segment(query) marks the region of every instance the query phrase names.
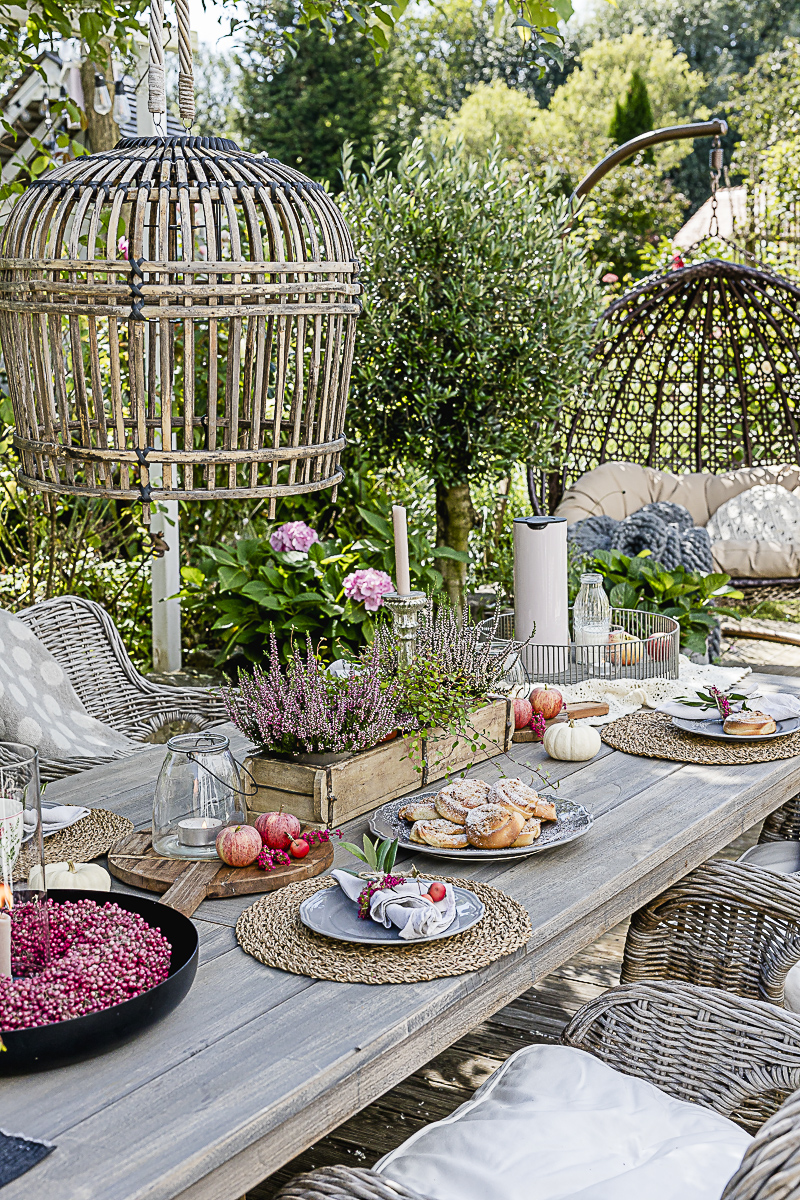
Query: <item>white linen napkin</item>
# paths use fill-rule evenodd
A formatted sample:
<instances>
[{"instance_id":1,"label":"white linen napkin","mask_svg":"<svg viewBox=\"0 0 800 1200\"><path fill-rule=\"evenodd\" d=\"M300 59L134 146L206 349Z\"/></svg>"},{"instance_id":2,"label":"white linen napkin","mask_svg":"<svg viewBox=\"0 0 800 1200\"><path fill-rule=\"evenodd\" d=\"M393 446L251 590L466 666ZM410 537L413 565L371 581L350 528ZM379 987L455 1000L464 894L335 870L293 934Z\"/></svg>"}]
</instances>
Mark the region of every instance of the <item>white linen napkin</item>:
<instances>
[{"instance_id":1,"label":"white linen napkin","mask_svg":"<svg viewBox=\"0 0 800 1200\"><path fill-rule=\"evenodd\" d=\"M370 915L373 920L387 928L394 925L398 927L400 937L405 940L429 937L446 930L456 919L455 895L451 884L445 883L445 896L442 901L435 903L423 895L430 887L430 881L422 879L410 879L392 889L380 890L373 893L370 906ZM350 900L355 903L368 882L342 870L335 870L331 873Z\"/></svg>"},{"instance_id":2,"label":"white linen napkin","mask_svg":"<svg viewBox=\"0 0 800 1200\"><path fill-rule=\"evenodd\" d=\"M73 805L46 805L42 804L42 834L46 837L79 821L89 813L89 809L81 806ZM26 833L31 834L35 829L35 822L33 810L24 810L23 817Z\"/></svg>"},{"instance_id":3,"label":"white linen napkin","mask_svg":"<svg viewBox=\"0 0 800 1200\"><path fill-rule=\"evenodd\" d=\"M789 719L800 715L800 699L788 693L776 693L762 696L757 694L748 694L746 703L749 710L759 712L772 717L775 721ZM677 700L669 700L657 706L657 711L663 712L673 717L694 720L720 720L718 708L700 708L681 703ZM741 706L740 702L733 702L732 709L737 712Z\"/></svg>"}]
</instances>

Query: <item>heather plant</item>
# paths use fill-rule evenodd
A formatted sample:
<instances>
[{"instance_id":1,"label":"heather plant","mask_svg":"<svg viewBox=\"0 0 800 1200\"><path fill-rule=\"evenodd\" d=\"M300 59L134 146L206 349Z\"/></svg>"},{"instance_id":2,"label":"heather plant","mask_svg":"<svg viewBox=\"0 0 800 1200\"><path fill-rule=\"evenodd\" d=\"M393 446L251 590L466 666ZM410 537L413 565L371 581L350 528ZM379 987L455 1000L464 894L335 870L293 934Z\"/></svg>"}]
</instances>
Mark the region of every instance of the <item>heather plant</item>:
<instances>
[{"instance_id":1,"label":"heather plant","mask_svg":"<svg viewBox=\"0 0 800 1200\"><path fill-rule=\"evenodd\" d=\"M306 639L305 657L294 645L287 665L282 664L275 633L271 632L264 668L255 665L251 674L240 670L238 690L223 687L222 695L230 718L245 736L265 750L291 754L304 752L323 753L357 752L375 745L393 733L399 725L399 690L396 684L382 679L378 649L369 650L347 676L335 676L327 672L316 656L310 637Z\"/></svg>"}]
</instances>

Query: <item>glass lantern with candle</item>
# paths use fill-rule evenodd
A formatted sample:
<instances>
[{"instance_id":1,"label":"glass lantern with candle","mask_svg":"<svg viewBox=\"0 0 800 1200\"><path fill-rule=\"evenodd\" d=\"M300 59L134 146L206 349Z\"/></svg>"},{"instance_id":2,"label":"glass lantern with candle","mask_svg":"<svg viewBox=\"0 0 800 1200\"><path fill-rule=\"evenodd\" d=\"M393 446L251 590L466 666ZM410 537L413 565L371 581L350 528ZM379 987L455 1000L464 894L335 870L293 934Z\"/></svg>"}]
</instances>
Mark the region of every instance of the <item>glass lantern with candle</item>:
<instances>
[{"instance_id":1,"label":"glass lantern with candle","mask_svg":"<svg viewBox=\"0 0 800 1200\"><path fill-rule=\"evenodd\" d=\"M47 913L40 789L37 751L25 745L0 742L0 976L28 976L40 972L50 961L49 926Z\"/></svg>"},{"instance_id":2,"label":"glass lantern with candle","mask_svg":"<svg viewBox=\"0 0 800 1200\"><path fill-rule=\"evenodd\" d=\"M229 739L220 733L210 732L175 736L167 742L168 752L159 774L154 797L152 842L155 853L170 859L214 860L217 856L215 845L216 837L224 825L247 823L245 796L241 787L239 768L229 748Z\"/></svg>"}]
</instances>

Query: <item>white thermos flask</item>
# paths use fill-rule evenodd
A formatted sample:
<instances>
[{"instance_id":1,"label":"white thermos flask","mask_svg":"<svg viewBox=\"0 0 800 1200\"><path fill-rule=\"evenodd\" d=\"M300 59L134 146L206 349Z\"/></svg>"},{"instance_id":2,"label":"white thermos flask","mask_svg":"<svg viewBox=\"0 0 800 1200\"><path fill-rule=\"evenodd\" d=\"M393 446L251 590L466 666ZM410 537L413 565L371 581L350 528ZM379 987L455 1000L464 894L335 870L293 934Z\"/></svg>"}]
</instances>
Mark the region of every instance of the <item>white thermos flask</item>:
<instances>
[{"instance_id":1,"label":"white thermos flask","mask_svg":"<svg viewBox=\"0 0 800 1200\"><path fill-rule=\"evenodd\" d=\"M526 640L535 627L534 644L565 647L569 644L567 559L567 518L552 516L515 517L513 525L514 537L515 633L517 640ZM528 670L532 669L530 649L526 655Z\"/></svg>"}]
</instances>

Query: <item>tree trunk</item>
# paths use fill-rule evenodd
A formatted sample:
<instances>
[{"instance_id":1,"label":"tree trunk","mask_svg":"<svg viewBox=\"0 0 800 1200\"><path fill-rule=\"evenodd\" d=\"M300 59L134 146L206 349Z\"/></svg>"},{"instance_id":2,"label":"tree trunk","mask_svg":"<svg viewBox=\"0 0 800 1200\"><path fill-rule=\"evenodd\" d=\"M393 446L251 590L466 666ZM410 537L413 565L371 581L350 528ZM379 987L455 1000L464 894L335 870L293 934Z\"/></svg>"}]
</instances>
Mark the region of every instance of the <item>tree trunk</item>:
<instances>
[{"instance_id":1,"label":"tree trunk","mask_svg":"<svg viewBox=\"0 0 800 1200\"><path fill-rule=\"evenodd\" d=\"M469 485L465 483L449 487L436 483L437 532L437 546L448 546L454 550L467 551L469 534L476 522L476 515L472 504ZM447 558L437 559L437 566L444 578L444 584L451 603L460 611L465 600L467 563Z\"/></svg>"},{"instance_id":2,"label":"tree trunk","mask_svg":"<svg viewBox=\"0 0 800 1200\"><path fill-rule=\"evenodd\" d=\"M120 138L119 128L113 116L113 108L108 114L100 115L94 111L94 77L96 68L104 75L112 100L114 96L114 87L112 65L110 53L106 46L102 46L97 58L101 60L97 63L87 58L81 66L81 80L84 94L85 110L87 121L87 139L92 153L111 150Z\"/></svg>"}]
</instances>

